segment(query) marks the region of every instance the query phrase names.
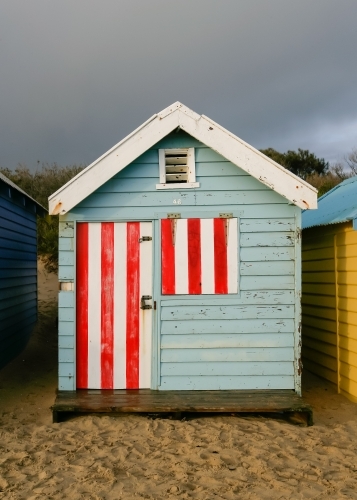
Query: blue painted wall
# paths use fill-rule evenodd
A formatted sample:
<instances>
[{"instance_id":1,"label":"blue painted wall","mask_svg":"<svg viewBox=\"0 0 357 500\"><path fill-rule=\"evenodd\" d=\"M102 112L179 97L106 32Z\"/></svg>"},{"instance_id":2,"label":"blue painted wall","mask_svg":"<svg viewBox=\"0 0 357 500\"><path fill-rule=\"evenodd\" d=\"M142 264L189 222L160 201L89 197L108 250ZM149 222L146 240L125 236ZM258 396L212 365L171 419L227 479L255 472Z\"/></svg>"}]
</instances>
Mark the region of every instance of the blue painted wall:
<instances>
[{"instance_id":1,"label":"blue painted wall","mask_svg":"<svg viewBox=\"0 0 357 500\"><path fill-rule=\"evenodd\" d=\"M158 305L154 327L154 347L152 388L165 389L294 389L300 393L299 359L300 355L300 243L301 211L281 196L185 133L172 133L101 187L66 215L60 218L59 263L59 281L75 281L75 221L87 221L154 220L154 298ZM160 275L159 220L169 212L180 212L182 217L217 217L220 212L231 212L239 218L239 294L223 296L160 296ZM159 180L158 148L195 147L196 176L201 187L193 189L155 190ZM73 292L59 292L59 389L75 390L75 313Z\"/></svg>"},{"instance_id":2,"label":"blue painted wall","mask_svg":"<svg viewBox=\"0 0 357 500\"><path fill-rule=\"evenodd\" d=\"M25 347L37 318L37 232L36 213L38 209L36 203L0 179L0 369L6 364Z\"/></svg>"}]
</instances>

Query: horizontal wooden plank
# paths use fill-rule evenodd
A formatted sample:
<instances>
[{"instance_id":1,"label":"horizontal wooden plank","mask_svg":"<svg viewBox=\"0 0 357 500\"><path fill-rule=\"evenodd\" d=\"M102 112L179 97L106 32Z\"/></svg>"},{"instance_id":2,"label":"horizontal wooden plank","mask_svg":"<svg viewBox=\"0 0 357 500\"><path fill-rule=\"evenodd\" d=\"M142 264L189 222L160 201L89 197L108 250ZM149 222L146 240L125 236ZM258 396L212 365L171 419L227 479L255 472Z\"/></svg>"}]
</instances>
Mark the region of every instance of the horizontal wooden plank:
<instances>
[{"instance_id":1,"label":"horizontal wooden plank","mask_svg":"<svg viewBox=\"0 0 357 500\"><path fill-rule=\"evenodd\" d=\"M7 279L11 281L13 279L11 278L33 277L33 276L37 277L37 272L36 268L8 268L8 267L4 269L0 268L0 278Z\"/></svg>"},{"instance_id":2,"label":"horizontal wooden plank","mask_svg":"<svg viewBox=\"0 0 357 500\"><path fill-rule=\"evenodd\" d=\"M71 221L60 221L59 224L59 238L73 238L74 236L74 223Z\"/></svg>"},{"instance_id":3,"label":"horizontal wooden plank","mask_svg":"<svg viewBox=\"0 0 357 500\"><path fill-rule=\"evenodd\" d=\"M320 365L313 361L307 360L309 359L304 358L303 362L304 366L304 370L305 369L315 374L320 377L325 379L335 384L337 384L337 372L326 367Z\"/></svg>"},{"instance_id":4,"label":"horizontal wooden plank","mask_svg":"<svg viewBox=\"0 0 357 500\"><path fill-rule=\"evenodd\" d=\"M73 335L69 335L63 336L65 335L60 335L58 341L58 346L59 348L70 349L74 349L74 343L75 339Z\"/></svg>"},{"instance_id":5,"label":"horizontal wooden plank","mask_svg":"<svg viewBox=\"0 0 357 500\"><path fill-rule=\"evenodd\" d=\"M261 275L265 276L294 275L295 271L295 265L294 261L264 261L260 262L241 262L240 267L240 272L242 276L257 276Z\"/></svg>"},{"instance_id":6,"label":"horizontal wooden plank","mask_svg":"<svg viewBox=\"0 0 357 500\"><path fill-rule=\"evenodd\" d=\"M336 305L336 303L335 296L320 295L316 295L305 293L302 296L302 304L304 304L312 306L318 306L322 307L335 309Z\"/></svg>"},{"instance_id":7,"label":"horizontal wooden plank","mask_svg":"<svg viewBox=\"0 0 357 500\"><path fill-rule=\"evenodd\" d=\"M10 220L6 219L2 217L0 219L0 231L7 230L18 234L25 235L31 238L36 238L36 224L32 224L32 223L26 220L19 219L22 223L17 222Z\"/></svg>"},{"instance_id":8,"label":"horizontal wooden plank","mask_svg":"<svg viewBox=\"0 0 357 500\"><path fill-rule=\"evenodd\" d=\"M303 304L302 307L302 313L304 316L307 315L311 317L314 317L318 319L326 319L336 321L336 309L334 308L319 307L315 305L309 305Z\"/></svg>"},{"instance_id":9,"label":"horizontal wooden plank","mask_svg":"<svg viewBox=\"0 0 357 500\"><path fill-rule=\"evenodd\" d=\"M25 326L34 325L37 319L37 312L34 312L34 308L29 308L3 320L2 319L1 326L2 331L3 331L10 327L14 329L22 328Z\"/></svg>"},{"instance_id":10,"label":"horizontal wooden plank","mask_svg":"<svg viewBox=\"0 0 357 500\"><path fill-rule=\"evenodd\" d=\"M288 203L284 198L272 190L250 191L219 191L215 192L207 191L184 189L181 190L179 189L161 190L159 198L156 192L132 192L122 193L119 198L116 193L106 193L106 194L95 192L81 202L77 207L84 208L113 207L124 206L129 207L153 207L172 206L174 199L181 199L181 205L199 206L230 205L260 204L261 205L269 204Z\"/></svg>"},{"instance_id":11,"label":"horizontal wooden plank","mask_svg":"<svg viewBox=\"0 0 357 500\"><path fill-rule=\"evenodd\" d=\"M9 259L3 258L1 254L1 249L0 251L0 268L4 268L7 269L11 268L22 269L34 269L36 273L37 271L37 260L33 260L13 259Z\"/></svg>"},{"instance_id":12,"label":"horizontal wooden plank","mask_svg":"<svg viewBox=\"0 0 357 500\"><path fill-rule=\"evenodd\" d=\"M162 377L169 376L238 376L289 375L294 375L294 367L293 362L265 362L261 363L255 362L243 362L239 363L233 362L211 362L196 364L198 363L162 363L160 372Z\"/></svg>"},{"instance_id":13,"label":"horizontal wooden plank","mask_svg":"<svg viewBox=\"0 0 357 500\"><path fill-rule=\"evenodd\" d=\"M1 211L5 210L12 213L16 213L18 215L32 223L34 222L36 225L36 216L34 212L31 213L27 208L18 204L14 204L12 199L6 198L0 195L0 205Z\"/></svg>"},{"instance_id":14,"label":"horizontal wooden plank","mask_svg":"<svg viewBox=\"0 0 357 500\"><path fill-rule=\"evenodd\" d=\"M33 300L28 300L8 307L1 310L1 325L5 324L7 320L11 320L13 317L17 322L17 318L23 314L27 311L32 311L33 315L37 313L37 302L35 298L31 299Z\"/></svg>"},{"instance_id":15,"label":"horizontal wooden plank","mask_svg":"<svg viewBox=\"0 0 357 500\"><path fill-rule=\"evenodd\" d=\"M22 243L29 244L31 248L36 247L37 243L36 231L31 236L25 235L20 232L15 232L9 229L1 228L1 234L0 247L11 248L19 248ZM16 246L15 241L17 244Z\"/></svg>"},{"instance_id":16,"label":"horizontal wooden plank","mask_svg":"<svg viewBox=\"0 0 357 500\"><path fill-rule=\"evenodd\" d=\"M341 362L340 367L340 374L347 379L350 379L354 381L355 382L357 382L357 366L352 366L343 362Z\"/></svg>"},{"instance_id":17,"label":"horizontal wooden plank","mask_svg":"<svg viewBox=\"0 0 357 500\"><path fill-rule=\"evenodd\" d=\"M302 324L305 325L322 330L329 331L327 332L335 333L336 331L336 322L331 320L319 318L317 318L310 316L306 315L302 315Z\"/></svg>"},{"instance_id":18,"label":"horizontal wooden plank","mask_svg":"<svg viewBox=\"0 0 357 500\"><path fill-rule=\"evenodd\" d=\"M352 229L352 226L350 226L349 230L344 231L346 232L341 232L337 234L336 241L338 247L347 246L357 246L357 235L356 231Z\"/></svg>"},{"instance_id":19,"label":"horizontal wooden plank","mask_svg":"<svg viewBox=\"0 0 357 500\"><path fill-rule=\"evenodd\" d=\"M357 337L357 335L356 326L349 323L340 322L339 325L339 335L342 336L349 338L356 339Z\"/></svg>"},{"instance_id":20,"label":"horizontal wooden plank","mask_svg":"<svg viewBox=\"0 0 357 500\"><path fill-rule=\"evenodd\" d=\"M333 249L334 247L334 236L332 235L318 235L314 238L310 239L305 238L305 233L303 230L302 235L302 244L304 251L311 250L316 250L318 249L323 251L324 249L329 248L329 247Z\"/></svg>"},{"instance_id":21,"label":"horizontal wooden plank","mask_svg":"<svg viewBox=\"0 0 357 500\"><path fill-rule=\"evenodd\" d=\"M59 363L72 363L74 360L74 351L72 348L66 349L68 348L59 348L58 353L58 359Z\"/></svg>"},{"instance_id":22,"label":"horizontal wooden plank","mask_svg":"<svg viewBox=\"0 0 357 500\"><path fill-rule=\"evenodd\" d=\"M64 266L73 266L74 264L74 252L72 251L65 251L61 250L59 253L58 260L59 265Z\"/></svg>"},{"instance_id":23,"label":"horizontal wooden plank","mask_svg":"<svg viewBox=\"0 0 357 500\"><path fill-rule=\"evenodd\" d=\"M345 391L349 394L356 398L357 398L357 383L350 379L346 379L343 377L341 377L340 382L340 388Z\"/></svg>"},{"instance_id":24,"label":"horizontal wooden plank","mask_svg":"<svg viewBox=\"0 0 357 500\"><path fill-rule=\"evenodd\" d=\"M310 365L315 364L335 372L337 373L337 360L336 355L331 356L325 353L315 349L303 344L302 348L303 362L307 368L307 360L310 360ZM334 381L336 382L337 379L335 375Z\"/></svg>"},{"instance_id":25,"label":"horizontal wooden plank","mask_svg":"<svg viewBox=\"0 0 357 500\"><path fill-rule=\"evenodd\" d=\"M61 237L60 239L59 237L59 251L74 251L74 238Z\"/></svg>"},{"instance_id":26,"label":"horizontal wooden plank","mask_svg":"<svg viewBox=\"0 0 357 500\"><path fill-rule=\"evenodd\" d=\"M353 312L357 311L357 299L357 295L355 295L356 298L350 297L349 298L343 297L339 297L338 300L338 308L342 311L348 311Z\"/></svg>"},{"instance_id":27,"label":"horizontal wooden plank","mask_svg":"<svg viewBox=\"0 0 357 500\"><path fill-rule=\"evenodd\" d=\"M101 206L95 207L82 207L78 205L71 210L70 217L76 220L116 220L120 219L124 220L143 219L156 219L158 213L170 213L173 209L173 199L166 205L147 207L146 206L144 212L141 206L119 206L105 207ZM298 208L293 205L286 205L278 203L265 205L247 204L239 208L234 204L225 204L217 205L213 208L218 214L222 212L242 210L245 217L250 218L287 217L294 216ZM180 205L180 213L193 217L196 212L202 213L202 207L185 203ZM176 199L182 199L176 195Z\"/></svg>"},{"instance_id":28,"label":"horizontal wooden plank","mask_svg":"<svg viewBox=\"0 0 357 500\"><path fill-rule=\"evenodd\" d=\"M277 376L265 376L234 376L220 377L212 376L202 377L198 376L180 377L162 377L160 387L164 390L175 390L179 389L192 390L218 390L241 389L249 390L260 389L294 389L294 377L281 375Z\"/></svg>"},{"instance_id":29,"label":"horizontal wooden plank","mask_svg":"<svg viewBox=\"0 0 357 500\"><path fill-rule=\"evenodd\" d=\"M73 322L74 320L74 309L72 308L59 308L58 313L59 321L66 322L66 321Z\"/></svg>"},{"instance_id":30,"label":"horizontal wooden plank","mask_svg":"<svg viewBox=\"0 0 357 500\"><path fill-rule=\"evenodd\" d=\"M61 265L59 266L58 275L58 279L59 281L66 280L74 280L74 274L75 274L74 270L74 266Z\"/></svg>"},{"instance_id":31,"label":"horizontal wooden plank","mask_svg":"<svg viewBox=\"0 0 357 500\"><path fill-rule=\"evenodd\" d=\"M72 376L59 376L58 381L58 388L60 391L62 390L67 392L75 389L74 384L74 377Z\"/></svg>"},{"instance_id":32,"label":"horizontal wooden plank","mask_svg":"<svg viewBox=\"0 0 357 500\"><path fill-rule=\"evenodd\" d=\"M223 333L279 333L290 333L294 332L294 319L252 319L243 321L237 320L224 321L218 320L201 320L181 321L163 321L161 325L161 335L184 334L197 334L212 333L216 334Z\"/></svg>"},{"instance_id":33,"label":"horizontal wooden plank","mask_svg":"<svg viewBox=\"0 0 357 500\"><path fill-rule=\"evenodd\" d=\"M335 284L335 276L334 272L328 272L324 271L326 272L303 272L302 277L302 279L303 283L328 284Z\"/></svg>"},{"instance_id":34,"label":"horizontal wooden plank","mask_svg":"<svg viewBox=\"0 0 357 500\"><path fill-rule=\"evenodd\" d=\"M240 248L240 260L243 262L252 262L259 261L257 262L270 261L294 261L295 251L293 246L290 247L254 247Z\"/></svg>"},{"instance_id":35,"label":"horizontal wooden plank","mask_svg":"<svg viewBox=\"0 0 357 500\"><path fill-rule=\"evenodd\" d=\"M59 365L59 376L62 377L74 377L75 373L75 366L73 360L71 361L73 362L60 362Z\"/></svg>"},{"instance_id":36,"label":"horizontal wooden plank","mask_svg":"<svg viewBox=\"0 0 357 500\"><path fill-rule=\"evenodd\" d=\"M357 366L357 338L354 339L350 337L341 336L340 334L339 341L339 345L340 349L344 349L349 351L352 353L356 354L355 361L355 366Z\"/></svg>"},{"instance_id":37,"label":"horizontal wooden plank","mask_svg":"<svg viewBox=\"0 0 357 500\"><path fill-rule=\"evenodd\" d=\"M302 329L302 333L303 343L305 338L311 338L315 340L336 346L336 334L318 329L309 327L308 326L303 324Z\"/></svg>"},{"instance_id":38,"label":"horizontal wooden plank","mask_svg":"<svg viewBox=\"0 0 357 500\"><path fill-rule=\"evenodd\" d=\"M59 320L58 330L59 332L59 336L73 336L75 331L75 325L74 321L70 322L71 321L63 321Z\"/></svg>"},{"instance_id":39,"label":"horizontal wooden plank","mask_svg":"<svg viewBox=\"0 0 357 500\"><path fill-rule=\"evenodd\" d=\"M295 230L296 228L295 218L282 218L252 219L242 218L240 222L240 233L246 233L277 232L290 232Z\"/></svg>"},{"instance_id":40,"label":"horizontal wooden plank","mask_svg":"<svg viewBox=\"0 0 357 500\"><path fill-rule=\"evenodd\" d=\"M340 272L342 271L338 272L338 284L341 285L349 285L356 286L357 284L357 272L350 271L348 272Z\"/></svg>"},{"instance_id":41,"label":"horizontal wooden plank","mask_svg":"<svg viewBox=\"0 0 357 500\"><path fill-rule=\"evenodd\" d=\"M354 352L350 350L342 348L340 348L339 353L340 357L340 361L341 361L352 366L357 366L357 354Z\"/></svg>"},{"instance_id":42,"label":"horizontal wooden plank","mask_svg":"<svg viewBox=\"0 0 357 500\"><path fill-rule=\"evenodd\" d=\"M322 259L334 259L334 250L333 246L326 248L309 250L305 249L304 243L303 241L302 248L302 259L303 263L309 261L319 261Z\"/></svg>"},{"instance_id":43,"label":"horizontal wooden plank","mask_svg":"<svg viewBox=\"0 0 357 500\"><path fill-rule=\"evenodd\" d=\"M310 294L323 295L335 297L335 284L324 284L322 287L321 284L309 283L307 283L303 281L302 284L302 290L303 296L305 293Z\"/></svg>"},{"instance_id":44,"label":"horizontal wooden plank","mask_svg":"<svg viewBox=\"0 0 357 500\"><path fill-rule=\"evenodd\" d=\"M23 277L11 278L11 282L7 279L1 279L0 277L0 289L10 289L18 287L27 285L36 284L37 282L37 276L30 276L26 277Z\"/></svg>"},{"instance_id":45,"label":"horizontal wooden plank","mask_svg":"<svg viewBox=\"0 0 357 500\"><path fill-rule=\"evenodd\" d=\"M274 280L269 276L242 276L240 282L240 288L242 291L247 290L270 290L274 289L283 290L290 290L295 288L294 276L274 276Z\"/></svg>"},{"instance_id":46,"label":"horizontal wooden plank","mask_svg":"<svg viewBox=\"0 0 357 500\"><path fill-rule=\"evenodd\" d=\"M61 308L70 308L74 307L75 303L75 299L74 292L70 291L59 291L58 296L58 307Z\"/></svg>"},{"instance_id":47,"label":"horizontal wooden plank","mask_svg":"<svg viewBox=\"0 0 357 500\"><path fill-rule=\"evenodd\" d=\"M303 272L321 272L330 271L334 272L335 270L335 264L334 259L321 259L323 260L309 261L303 261L302 266L302 268Z\"/></svg>"},{"instance_id":48,"label":"horizontal wooden plank","mask_svg":"<svg viewBox=\"0 0 357 500\"><path fill-rule=\"evenodd\" d=\"M294 334L284 333L278 334L274 333L244 334L220 334L197 334L193 335L187 334L177 335L162 335L160 349L189 348L201 349L250 347L294 347Z\"/></svg>"},{"instance_id":49,"label":"horizontal wooden plank","mask_svg":"<svg viewBox=\"0 0 357 500\"><path fill-rule=\"evenodd\" d=\"M338 295L341 299L341 297L345 298L352 297L357 297L357 286L355 285L343 285L339 284L338 287Z\"/></svg>"},{"instance_id":50,"label":"horizontal wooden plank","mask_svg":"<svg viewBox=\"0 0 357 500\"><path fill-rule=\"evenodd\" d=\"M305 346L328 355L332 357L336 357L336 346L328 344L324 342L317 341L317 340L306 337L304 337Z\"/></svg>"},{"instance_id":51,"label":"horizontal wooden plank","mask_svg":"<svg viewBox=\"0 0 357 500\"><path fill-rule=\"evenodd\" d=\"M240 235L240 243L242 247L282 247L293 246L295 243L295 232L272 232L270 233L244 233Z\"/></svg>"},{"instance_id":52,"label":"horizontal wooden plank","mask_svg":"<svg viewBox=\"0 0 357 500\"><path fill-rule=\"evenodd\" d=\"M200 319L209 320L213 319L228 320L234 320L276 318L294 318L294 306L290 305L263 306L257 305L251 306L245 305L215 306L200 306L192 305L183 307L162 307L161 312L161 319L168 321L198 320Z\"/></svg>"},{"instance_id":53,"label":"horizontal wooden plank","mask_svg":"<svg viewBox=\"0 0 357 500\"><path fill-rule=\"evenodd\" d=\"M0 300L2 301L7 299L10 298L19 296L33 293L33 292L37 293L37 283L33 283L29 285L20 285L12 288L2 289L0 291Z\"/></svg>"},{"instance_id":54,"label":"horizontal wooden plank","mask_svg":"<svg viewBox=\"0 0 357 500\"><path fill-rule=\"evenodd\" d=\"M357 335L357 312L353 311L348 311L340 310L338 316L339 322L342 323L346 323L352 326L352 325L356 327L356 337Z\"/></svg>"},{"instance_id":55,"label":"horizontal wooden plank","mask_svg":"<svg viewBox=\"0 0 357 500\"><path fill-rule=\"evenodd\" d=\"M337 261L337 270L341 272L357 272L357 257L352 257L354 258L338 258Z\"/></svg>"},{"instance_id":56,"label":"horizontal wooden plank","mask_svg":"<svg viewBox=\"0 0 357 500\"><path fill-rule=\"evenodd\" d=\"M13 307L20 307L24 303L29 302L37 304L37 293L38 292L34 291L33 292L7 297L4 299L0 300L0 311Z\"/></svg>"},{"instance_id":57,"label":"horizontal wooden plank","mask_svg":"<svg viewBox=\"0 0 357 500\"><path fill-rule=\"evenodd\" d=\"M357 245L345 245L341 246L337 246L337 258L340 259L353 259L357 257Z\"/></svg>"},{"instance_id":58,"label":"horizontal wooden plank","mask_svg":"<svg viewBox=\"0 0 357 500\"><path fill-rule=\"evenodd\" d=\"M291 304L295 303L294 291L290 290L271 290L265 291L257 290L255 291L243 291L238 297L230 295L218 295L213 298L205 296L190 296L189 298L185 298L182 296L177 296L173 298L165 296L161 296L161 305L164 307L193 305L200 306L216 306L243 305L247 304L258 305Z\"/></svg>"},{"instance_id":59,"label":"horizontal wooden plank","mask_svg":"<svg viewBox=\"0 0 357 500\"><path fill-rule=\"evenodd\" d=\"M272 362L279 361L284 361L286 362L294 360L294 349L289 347L284 348L242 348L198 349L165 349L161 351L161 362L191 362L228 361L232 362L245 361L268 361Z\"/></svg>"}]
</instances>

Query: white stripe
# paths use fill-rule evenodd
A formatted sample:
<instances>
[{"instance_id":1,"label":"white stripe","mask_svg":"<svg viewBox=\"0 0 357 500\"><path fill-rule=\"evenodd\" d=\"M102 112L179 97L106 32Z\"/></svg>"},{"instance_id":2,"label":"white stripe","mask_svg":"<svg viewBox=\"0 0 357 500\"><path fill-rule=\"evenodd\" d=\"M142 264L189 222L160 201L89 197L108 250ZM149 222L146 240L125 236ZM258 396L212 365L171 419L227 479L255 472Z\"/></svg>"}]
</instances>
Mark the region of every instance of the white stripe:
<instances>
[{"instance_id":1,"label":"white stripe","mask_svg":"<svg viewBox=\"0 0 357 500\"><path fill-rule=\"evenodd\" d=\"M202 294L215 294L214 277L214 226L213 219L201 219L201 266L202 288Z\"/></svg>"},{"instance_id":2,"label":"white stripe","mask_svg":"<svg viewBox=\"0 0 357 500\"><path fill-rule=\"evenodd\" d=\"M139 388L151 388L151 362L152 350L151 346L152 324L152 309L144 310L140 309L139 318ZM143 241L140 245L140 298L144 295L153 296L152 283L152 241ZM144 222L140 224L140 237L147 236L152 236L152 222ZM153 299L145 301L147 305L153 305Z\"/></svg>"},{"instance_id":3,"label":"white stripe","mask_svg":"<svg viewBox=\"0 0 357 500\"><path fill-rule=\"evenodd\" d=\"M97 389L101 389L101 223L90 223L88 226L88 315L88 388Z\"/></svg>"},{"instance_id":4,"label":"white stripe","mask_svg":"<svg viewBox=\"0 0 357 500\"><path fill-rule=\"evenodd\" d=\"M126 389L126 325L127 293L126 287L127 279L127 223L115 223L114 226L114 347L113 345L114 352L113 369L114 389Z\"/></svg>"},{"instance_id":5,"label":"white stripe","mask_svg":"<svg viewBox=\"0 0 357 500\"><path fill-rule=\"evenodd\" d=\"M188 294L188 246L187 223L187 219L177 219L176 222L175 250L175 294Z\"/></svg>"},{"instance_id":6,"label":"white stripe","mask_svg":"<svg viewBox=\"0 0 357 500\"><path fill-rule=\"evenodd\" d=\"M238 289L237 280L238 282L238 229L237 218L227 219L228 223L228 234L227 257L228 287L228 293L237 293Z\"/></svg>"}]
</instances>

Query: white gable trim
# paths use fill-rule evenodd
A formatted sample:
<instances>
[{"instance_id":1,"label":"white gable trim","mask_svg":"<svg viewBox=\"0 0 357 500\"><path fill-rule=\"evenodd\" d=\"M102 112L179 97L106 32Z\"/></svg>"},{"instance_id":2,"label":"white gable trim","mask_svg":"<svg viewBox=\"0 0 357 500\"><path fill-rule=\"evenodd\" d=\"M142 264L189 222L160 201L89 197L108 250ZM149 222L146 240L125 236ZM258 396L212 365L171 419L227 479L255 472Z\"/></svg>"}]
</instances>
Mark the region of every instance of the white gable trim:
<instances>
[{"instance_id":1,"label":"white gable trim","mask_svg":"<svg viewBox=\"0 0 357 500\"><path fill-rule=\"evenodd\" d=\"M175 129L180 128L218 153L302 209L310 208L317 208L317 190L301 179L255 149L204 115L200 116L180 103L176 102L158 114L153 116L138 128L81 172L49 197L49 213L53 215L66 213L146 151Z\"/></svg>"}]
</instances>

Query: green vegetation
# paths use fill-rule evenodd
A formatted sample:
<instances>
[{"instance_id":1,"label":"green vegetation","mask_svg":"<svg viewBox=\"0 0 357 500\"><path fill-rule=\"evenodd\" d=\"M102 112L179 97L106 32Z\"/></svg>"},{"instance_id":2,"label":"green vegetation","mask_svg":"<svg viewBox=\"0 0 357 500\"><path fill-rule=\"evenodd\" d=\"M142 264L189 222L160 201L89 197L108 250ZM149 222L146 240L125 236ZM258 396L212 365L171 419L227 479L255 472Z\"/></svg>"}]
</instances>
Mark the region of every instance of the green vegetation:
<instances>
[{"instance_id":1,"label":"green vegetation","mask_svg":"<svg viewBox=\"0 0 357 500\"><path fill-rule=\"evenodd\" d=\"M33 173L25 166L20 164L14 171L6 168L0 168L0 171L7 177L44 207L48 210L48 197L81 171L86 166L82 165L76 165L61 167L55 163L52 164L44 163L40 169ZM58 216L51 216L47 215L46 217L38 217L38 251L39 255L44 262L47 272L56 272L58 267Z\"/></svg>"}]
</instances>

